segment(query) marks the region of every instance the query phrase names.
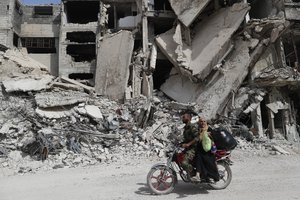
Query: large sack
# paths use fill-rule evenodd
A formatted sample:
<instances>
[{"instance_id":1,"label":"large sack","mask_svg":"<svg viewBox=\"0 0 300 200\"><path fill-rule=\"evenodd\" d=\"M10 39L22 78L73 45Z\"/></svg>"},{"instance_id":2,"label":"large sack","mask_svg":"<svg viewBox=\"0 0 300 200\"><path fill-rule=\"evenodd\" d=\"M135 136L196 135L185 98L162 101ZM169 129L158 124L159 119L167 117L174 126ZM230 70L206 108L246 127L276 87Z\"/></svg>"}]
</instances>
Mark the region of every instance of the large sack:
<instances>
[{"instance_id":1,"label":"large sack","mask_svg":"<svg viewBox=\"0 0 300 200\"><path fill-rule=\"evenodd\" d=\"M221 128L218 128L211 131L211 135L215 144L217 147L217 149L228 150L232 150L237 146L237 142L234 138L231 133L226 130Z\"/></svg>"}]
</instances>

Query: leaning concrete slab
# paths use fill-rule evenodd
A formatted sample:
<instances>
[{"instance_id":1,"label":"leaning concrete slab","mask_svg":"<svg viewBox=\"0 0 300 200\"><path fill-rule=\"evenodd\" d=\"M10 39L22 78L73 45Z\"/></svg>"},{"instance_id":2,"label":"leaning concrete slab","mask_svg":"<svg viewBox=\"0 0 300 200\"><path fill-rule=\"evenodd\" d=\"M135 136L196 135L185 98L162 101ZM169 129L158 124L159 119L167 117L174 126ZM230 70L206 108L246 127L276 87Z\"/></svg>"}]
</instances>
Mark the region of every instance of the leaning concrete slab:
<instances>
[{"instance_id":1,"label":"leaning concrete slab","mask_svg":"<svg viewBox=\"0 0 300 200\"><path fill-rule=\"evenodd\" d=\"M226 54L231 45L231 37L243 21L245 16L249 10L249 6L244 3L238 3L230 7L221 9L206 20L196 26L194 31L196 34L192 42L191 48L183 42L182 51L180 56L184 58L184 62L178 60L178 55L175 51L178 45L178 41L175 41L177 37L174 30L171 30L157 37L156 42L161 51L162 51L175 66L183 68L190 73L188 74L198 80L204 80L212 70L214 66L218 64L223 56Z\"/></svg>"},{"instance_id":2,"label":"leaning concrete slab","mask_svg":"<svg viewBox=\"0 0 300 200\"><path fill-rule=\"evenodd\" d=\"M249 43L240 39L235 42L235 50L231 54L222 69L224 71L217 71L213 77L208 82L198 83L194 83L185 76L181 75L175 67L171 72L170 77L160 88L166 95L175 100L182 103L196 102L198 104L201 111L201 115L209 119L215 118L218 113L223 109L227 102L230 96L231 92L237 90L248 73L248 68L251 60L248 49Z\"/></svg>"},{"instance_id":3,"label":"leaning concrete slab","mask_svg":"<svg viewBox=\"0 0 300 200\"><path fill-rule=\"evenodd\" d=\"M200 93L199 92L202 84L194 83L185 76L182 76L179 72L177 68L173 67L172 71L170 73L170 77L166 81L160 88L161 91L168 96L173 99L181 103L186 103L195 102Z\"/></svg>"},{"instance_id":4,"label":"leaning concrete slab","mask_svg":"<svg viewBox=\"0 0 300 200\"><path fill-rule=\"evenodd\" d=\"M244 41L240 39L235 42L235 49L232 53L223 67L224 69L223 73L220 72L220 76L215 80L211 81L213 84L208 84L199 92L201 93L196 101L202 111L201 115L209 119L215 118L217 114L221 112L224 108L229 98L231 93L239 88L243 81L246 77L248 73L248 68L251 61L251 57L250 57L248 48L249 42Z\"/></svg>"},{"instance_id":5,"label":"leaning concrete slab","mask_svg":"<svg viewBox=\"0 0 300 200\"><path fill-rule=\"evenodd\" d=\"M117 100L123 100L125 96L125 91L127 87L127 83L129 75L129 67L131 60L134 43L134 40L131 32L127 31L121 31L115 34L106 36L100 42L98 52L96 73L95 82L95 89L98 94L107 96L112 99Z\"/></svg>"},{"instance_id":6,"label":"leaning concrete slab","mask_svg":"<svg viewBox=\"0 0 300 200\"><path fill-rule=\"evenodd\" d=\"M23 67L26 67L31 69L33 68L42 69L46 71L47 71L47 66L33 59L28 55L27 50L23 48L23 49L20 50L18 49L7 50L4 55L4 57L10 60Z\"/></svg>"},{"instance_id":7,"label":"leaning concrete slab","mask_svg":"<svg viewBox=\"0 0 300 200\"><path fill-rule=\"evenodd\" d=\"M208 4L211 0L169 0L170 3L172 8L180 21L187 27L189 27L196 18L201 12Z\"/></svg>"}]
</instances>

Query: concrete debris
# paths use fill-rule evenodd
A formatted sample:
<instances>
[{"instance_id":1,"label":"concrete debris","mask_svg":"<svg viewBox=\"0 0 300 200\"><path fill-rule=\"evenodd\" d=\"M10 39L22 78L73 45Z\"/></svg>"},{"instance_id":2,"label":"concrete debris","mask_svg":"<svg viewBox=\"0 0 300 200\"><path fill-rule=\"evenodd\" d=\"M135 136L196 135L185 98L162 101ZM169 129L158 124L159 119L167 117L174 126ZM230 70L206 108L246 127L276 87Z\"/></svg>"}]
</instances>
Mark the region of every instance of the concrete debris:
<instances>
[{"instance_id":1,"label":"concrete debris","mask_svg":"<svg viewBox=\"0 0 300 200\"><path fill-rule=\"evenodd\" d=\"M84 93L78 91L66 90L59 90L55 91L47 92L42 92L35 95L35 100L38 106L42 108L57 107L68 106L80 103L85 102L88 100L88 95Z\"/></svg>"},{"instance_id":2,"label":"concrete debris","mask_svg":"<svg viewBox=\"0 0 300 200\"><path fill-rule=\"evenodd\" d=\"M17 49L10 49L5 52L5 53L0 51L0 81L4 81L4 80L17 77L21 77L30 75L35 76L41 76L49 74L47 70L44 65L32 59L25 53Z\"/></svg>"},{"instance_id":3,"label":"concrete debris","mask_svg":"<svg viewBox=\"0 0 300 200\"><path fill-rule=\"evenodd\" d=\"M45 71L47 71L47 66L46 66L35 60L30 57L29 56L26 50L27 49L17 50L19 49L14 49L12 50L7 50L3 56L4 56L4 58L8 59L25 68L41 69Z\"/></svg>"},{"instance_id":4,"label":"concrete debris","mask_svg":"<svg viewBox=\"0 0 300 200\"><path fill-rule=\"evenodd\" d=\"M172 30L160 35L156 38L156 42L159 48L174 65L178 67L183 67L185 71L187 71L189 76L193 76L197 80L204 80L212 70L214 66L220 62L220 60L230 47L231 41L231 37L236 30L238 29L249 9L249 5L242 3L234 4L234 7L223 8L215 13L206 20L196 25L195 30L195 35L193 39L191 47L183 43L182 49L181 53L186 61L179 64L177 60L178 56L174 50L177 49L177 42L173 38L174 33ZM175 32L176 35L180 34Z\"/></svg>"},{"instance_id":5,"label":"concrete debris","mask_svg":"<svg viewBox=\"0 0 300 200\"><path fill-rule=\"evenodd\" d=\"M91 93L95 92L95 89L92 87L86 85L74 80L68 78L64 76L63 76L59 78L61 79L61 81L68 83L73 84L84 89L86 92Z\"/></svg>"},{"instance_id":6,"label":"concrete debris","mask_svg":"<svg viewBox=\"0 0 300 200\"><path fill-rule=\"evenodd\" d=\"M290 153L282 148L282 147L275 145L274 144L273 149L281 154L288 155L290 155Z\"/></svg>"},{"instance_id":7,"label":"concrete debris","mask_svg":"<svg viewBox=\"0 0 300 200\"><path fill-rule=\"evenodd\" d=\"M279 68L275 69L271 67L270 67L261 71L261 72L255 79L255 81L258 85L263 86L273 86L280 87L288 85L299 85L300 83L300 74L297 70L290 68Z\"/></svg>"},{"instance_id":8,"label":"concrete debris","mask_svg":"<svg viewBox=\"0 0 300 200\"><path fill-rule=\"evenodd\" d=\"M5 150L5 148L0 146L0 157L7 157L8 156L8 152L6 148Z\"/></svg>"},{"instance_id":9,"label":"concrete debris","mask_svg":"<svg viewBox=\"0 0 300 200\"><path fill-rule=\"evenodd\" d=\"M100 110L97 106L91 105L85 105L86 114L91 117L95 119L103 119L103 116Z\"/></svg>"},{"instance_id":10,"label":"concrete debris","mask_svg":"<svg viewBox=\"0 0 300 200\"><path fill-rule=\"evenodd\" d=\"M208 4L211 1L209 0L182 0L169 0L172 7L179 20L188 28L200 13Z\"/></svg>"},{"instance_id":11,"label":"concrete debris","mask_svg":"<svg viewBox=\"0 0 300 200\"><path fill-rule=\"evenodd\" d=\"M35 112L36 112L37 115L43 118L54 119L64 118L67 117L71 116L73 111L72 110L71 108L65 108L56 107L52 108L36 108Z\"/></svg>"},{"instance_id":12,"label":"concrete debris","mask_svg":"<svg viewBox=\"0 0 300 200\"><path fill-rule=\"evenodd\" d=\"M125 91L127 87L127 82L129 75L129 67L131 59L133 48L134 42L133 37L131 32L127 31L120 31L118 33L104 37L100 42L98 59L96 75L96 82L95 89L98 94L102 95L106 95L115 100L124 100ZM114 50L110 49L114 47Z\"/></svg>"},{"instance_id":13,"label":"concrete debris","mask_svg":"<svg viewBox=\"0 0 300 200\"><path fill-rule=\"evenodd\" d=\"M8 92L16 92L20 91L24 92L33 91L39 91L45 89L47 89L49 84L51 83L54 78L53 76L49 75L43 75L41 76L27 76L14 78L6 79L6 80L2 82L5 88L5 91Z\"/></svg>"}]
</instances>

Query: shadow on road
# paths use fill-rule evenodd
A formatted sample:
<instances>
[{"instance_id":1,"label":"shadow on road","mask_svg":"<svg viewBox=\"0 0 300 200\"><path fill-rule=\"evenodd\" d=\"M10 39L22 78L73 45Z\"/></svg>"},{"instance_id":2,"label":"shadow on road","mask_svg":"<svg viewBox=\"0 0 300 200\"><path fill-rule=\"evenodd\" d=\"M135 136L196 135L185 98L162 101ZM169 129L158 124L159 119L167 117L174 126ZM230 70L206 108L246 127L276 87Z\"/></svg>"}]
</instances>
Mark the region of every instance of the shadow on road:
<instances>
[{"instance_id":1,"label":"shadow on road","mask_svg":"<svg viewBox=\"0 0 300 200\"><path fill-rule=\"evenodd\" d=\"M192 195L196 195L207 194L209 193L207 188L204 186L197 185L186 183L182 182L184 181L179 181L178 184L176 184L175 188L171 194L176 194L179 196L176 198L182 198L189 197ZM140 186L137 191L135 191L136 194L141 195L147 195L151 196L151 195L155 196L155 194L153 194L147 185L148 184L143 183L139 183L136 185Z\"/></svg>"}]
</instances>

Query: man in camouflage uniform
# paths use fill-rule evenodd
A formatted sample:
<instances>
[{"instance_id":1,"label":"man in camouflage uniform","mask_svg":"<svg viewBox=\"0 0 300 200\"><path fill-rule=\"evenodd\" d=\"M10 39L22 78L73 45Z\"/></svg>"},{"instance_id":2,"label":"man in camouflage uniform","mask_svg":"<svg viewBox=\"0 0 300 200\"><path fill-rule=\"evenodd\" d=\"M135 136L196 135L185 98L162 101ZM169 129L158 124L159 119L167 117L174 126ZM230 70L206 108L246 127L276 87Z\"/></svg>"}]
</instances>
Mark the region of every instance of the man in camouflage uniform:
<instances>
[{"instance_id":1,"label":"man in camouflage uniform","mask_svg":"<svg viewBox=\"0 0 300 200\"><path fill-rule=\"evenodd\" d=\"M198 130L196 126L192 124L191 125L191 120L192 116L190 113L186 112L184 112L181 117L182 119L182 121L185 125L183 135L183 142L182 147L185 148L184 157L182 162L182 166L185 171L186 171L190 176L193 170L193 167L191 163L193 160L195 156L195 145L186 145L195 139L198 135Z\"/></svg>"}]
</instances>

